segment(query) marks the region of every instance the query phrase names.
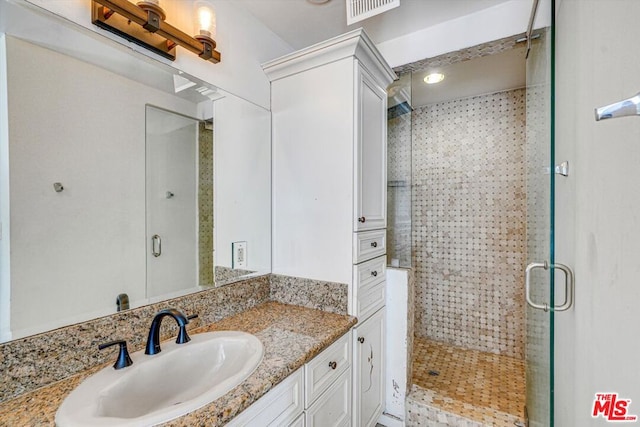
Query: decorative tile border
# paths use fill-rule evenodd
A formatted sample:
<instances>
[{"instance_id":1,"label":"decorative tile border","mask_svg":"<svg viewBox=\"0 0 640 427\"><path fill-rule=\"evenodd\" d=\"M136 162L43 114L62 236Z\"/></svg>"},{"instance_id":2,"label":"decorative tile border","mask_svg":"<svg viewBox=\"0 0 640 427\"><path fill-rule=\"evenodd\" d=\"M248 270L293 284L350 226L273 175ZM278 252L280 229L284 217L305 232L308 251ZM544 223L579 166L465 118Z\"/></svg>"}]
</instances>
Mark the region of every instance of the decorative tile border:
<instances>
[{"instance_id":1,"label":"decorative tile border","mask_svg":"<svg viewBox=\"0 0 640 427\"><path fill-rule=\"evenodd\" d=\"M330 312L340 314L347 314L348 294L348 284L329 282L272 274L270 275L271 289L270 296L272 300L288 304L296 305Z\"/></svg>"},{"instance_id":2,"label":"decorative tile border","mask_svg":"<svg viewBox=\"0 0 640 427\"><path fill-rule=\"evenodd\" d=\"M517 45L516 41L523 38L524 34L513 36L493 41L437 56L436 57L428 58L411 63L399 66L393 69L397 75L423 70L429 68L440 67L467 60L495 54L507 51L512 49Z\"/></svg>"}]
</instances>

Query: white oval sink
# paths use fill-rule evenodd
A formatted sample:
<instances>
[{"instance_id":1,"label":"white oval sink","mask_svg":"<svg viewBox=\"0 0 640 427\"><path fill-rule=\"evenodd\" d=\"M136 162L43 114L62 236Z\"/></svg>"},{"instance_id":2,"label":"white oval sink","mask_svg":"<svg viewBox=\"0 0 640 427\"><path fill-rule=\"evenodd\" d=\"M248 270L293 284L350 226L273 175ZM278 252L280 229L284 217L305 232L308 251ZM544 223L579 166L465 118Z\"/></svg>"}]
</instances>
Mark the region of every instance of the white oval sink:
<instances>
[{"instance_id":1,"label":"white oval sink","mask_svg":"<svg viewBox=\"0 0 640 427\"><path fill-rule=\"evenodd\" d=\"M253 335L236 331L221 331L193 335L190 342L178 345L173 342L162 342L162 352L153 356L145 355L143 350L130 355L134 365L117 371L111 366L100 371L83 381L63 402L56 414L55 421L57 426L148 426L165 422L195 410L220 397L246 379L262 361L264 350L262 343Z\"/></svg>"}]
</instances>

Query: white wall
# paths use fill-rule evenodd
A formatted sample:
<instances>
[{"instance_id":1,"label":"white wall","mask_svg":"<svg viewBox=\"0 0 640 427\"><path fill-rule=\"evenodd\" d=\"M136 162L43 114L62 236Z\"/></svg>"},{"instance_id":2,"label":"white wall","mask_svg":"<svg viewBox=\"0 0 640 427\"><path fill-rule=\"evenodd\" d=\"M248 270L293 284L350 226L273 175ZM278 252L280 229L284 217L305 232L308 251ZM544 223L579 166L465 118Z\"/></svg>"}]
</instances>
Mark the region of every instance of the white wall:
<instances>
[{"instance_id":1,"label":"white wall","mask_svg":"<svg viewBox=\"0 0 640 427\"><path fill-rule=\"evenodd\" d=\"M233 5L233 0L211 0L205 2L214 6L217 16L217 50L221 52L222 60L217 64L204 61L196 55L178 47L177 58L173 65L179 69L268 109L270 98L270 88L268 80L262 70L261 63L288 53L294 50L249 13ZM171 62L160 57L119 37L98 28L91 23L90 0L26 0L69 20L106 36L137 51L166 63ZM194 0L163 0L162 5L167 13L167 21L188 34L195 33Z\"/></svg>"},{"instance_id":2,"label":"white wall","mask_svg":"<svg viewBox=\"0 0 640 427\"><path fill-rule=\"evenodd\" d=\"M273 116L273 263L273 273L351 284L352 268L350 261L352 245L353 191L352 185L353 145L344 141L353 141L353 86L354 60L350 57L273 82L272 112ZM298 95L302 91L308 95L304 97ZM316 117L312 122L308 117Z\"/></svg>"},{"instance_id":3,"label":"white wall","mask_svg":"<svg viewBox=\"0 0 640 427\"><path fill-rule=\"evenodd\" d=\"M215 240L214 247L215 265L232 267L231 242L247 241L247 270L271 271L271 115L268 111L244 101L232 95L228 95L214 102L214 231Z\"/></svg>"},{"instance_id":4,"label":"white wall","mask_svg":"<svg viewBox=\"0 0 640 427\"><path fill-rule=\"evenodd\" d=\"M2 285L10 283L10 265L9 261L10 245L10 230L8 226L10 217L9 207L9 170L8 117L8 98L4 95L0 100L0 343L11 339L10 322L10 301L11 295L10 286ZM5 34L0 34L0 93L6 94L8 89L6 74L7 70L6 51L6 38Z\"/></svg>"},{"instance_id":5,"label":"white wall","mask_svg":"<svg viewBox=\"0 0 640 427\"><path fill-rule=\"evenodd\" d=\"M575 306L570 312L556 314L556 425L564 427L606 426L604 419L591 419L594 394L598 392L618 392L621 398L631 399L630 414L640 415L640 372L638 368L640 313L640 133L640 117L594 122L594 108L631 96L640 90L640 59L635 32L640 6L638 0L563 0L557 14L557 32L556 163L569 159L571 166L569 178L557 178L556 213L556 261L575 267Z\"/></svg>"},{"instance_id":6,"label":"white wall","mask_svg":"<svg viewBox=\"0 0 640 427\"><path fill-rule=\"evenodd\" d=\"M454 19L390 40L378 44L377 46L389 64L394 67L485 43L507 37L526 32L532 6L532 0L510 0L492 7ZM548 26L549 22L545 16L537 16L534 27L541 28ZM541 0L538 10L548 10L550 0Z\"/></svg>"},{"instance_id":7,"label":"white wall","mask_svg":"<svg viewBox=\"0 0 640 427\"><path fill-rule=\"evenodd\" d=\"M123 292L128 293L133 304L145 297L145 107L147 103L192 116L196 115L196 104L150 88L76 59L12 38L7 38L10 172L11 282L11 328L17 337L114 311L116 294ZM55 193L53 182L62 182L65 191Z\"/></svg>"}]
</instances>

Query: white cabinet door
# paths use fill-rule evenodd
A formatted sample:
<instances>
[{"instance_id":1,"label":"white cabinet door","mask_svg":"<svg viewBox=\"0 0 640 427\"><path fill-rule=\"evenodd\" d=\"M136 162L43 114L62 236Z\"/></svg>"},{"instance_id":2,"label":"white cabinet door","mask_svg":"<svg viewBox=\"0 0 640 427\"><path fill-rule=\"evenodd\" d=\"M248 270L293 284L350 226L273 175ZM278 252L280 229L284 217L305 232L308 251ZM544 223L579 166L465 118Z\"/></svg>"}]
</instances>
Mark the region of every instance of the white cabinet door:
<instances>
[{"instance_id":1,"label":"white cabinet door","mask_svg":"<svg viewBox=\"0 0 640 427\"><path fill-rule=\"evenodd\" d=\"M325 391L311 407L306 410L306 427L349 427L352 415L351 408L351 370L347 369L343 374L339 376L329 389Z\"/></svg>"},{"instance_id":2,"label":"white cabinet door","mask_svg":"<svg viewBox=\"0 0 640 427\"><path fill-rule=\"evenodd\" d=\"M291 427L305 427L305 414L303 413L292 423L288 426Z\"/></svg>"},{"instance_id":3,"label":"white cabinet door","mask_svg":"<svg viewBox=\"0 0 640 427\"><path fill-rule=\"evenodd\" d=\"M355 144L354 209L355 213L354 224L354 231L359 231L386 228L386 169L387 135L386 116L387 94L361 66L356 66L356 81Z\"/></svg>"},{"instance_id":4,"label":"white cabinet door","mask_svg":"<svg viewBox=\"0 0 640 427\"><path fill-rule=\"evenodd\" d=\"M384 408L384 327L385 309L384 307L353 330L354 346L354 393L354 417L353 426L370 427L375 426Z\"/></svg>"}]
</instances>

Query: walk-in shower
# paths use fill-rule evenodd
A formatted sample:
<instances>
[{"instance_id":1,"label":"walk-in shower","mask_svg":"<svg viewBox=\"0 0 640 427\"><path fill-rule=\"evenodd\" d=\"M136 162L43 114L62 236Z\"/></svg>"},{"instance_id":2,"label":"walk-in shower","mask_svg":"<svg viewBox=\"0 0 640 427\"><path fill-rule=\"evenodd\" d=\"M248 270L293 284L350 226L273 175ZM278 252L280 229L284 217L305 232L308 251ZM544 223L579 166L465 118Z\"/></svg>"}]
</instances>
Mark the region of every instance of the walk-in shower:
<instances>
[{"instance_id":1,"label":"walk-in shower","mask_svg":"<svg viewBox=\"0 0 640 427\"><path fill-rule=\"evenodd\" d=\"M554 174L551 132L552 51L553 34L549 9L531 18L531 23L546 21L538 30L486 43L397 68L400 79L389 88L388 133L388 266L412 269L415 292L411 388L406 403L406 425L423 425L429 421L454 425L503 426L524 425L528 415L530 425L548 426L552 421L552 313L527 307L525 299L525 267L541 259L552 265L552 194ZM550 301L550 271L542 270L531 273L532 298L538 301ZM426 75L436 72L445 74L441 84L425 84Z\"/></svg>"}]
</instances>

